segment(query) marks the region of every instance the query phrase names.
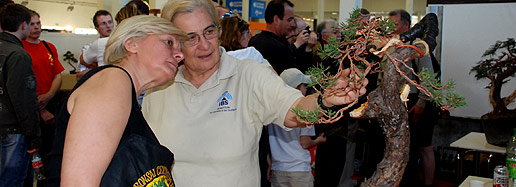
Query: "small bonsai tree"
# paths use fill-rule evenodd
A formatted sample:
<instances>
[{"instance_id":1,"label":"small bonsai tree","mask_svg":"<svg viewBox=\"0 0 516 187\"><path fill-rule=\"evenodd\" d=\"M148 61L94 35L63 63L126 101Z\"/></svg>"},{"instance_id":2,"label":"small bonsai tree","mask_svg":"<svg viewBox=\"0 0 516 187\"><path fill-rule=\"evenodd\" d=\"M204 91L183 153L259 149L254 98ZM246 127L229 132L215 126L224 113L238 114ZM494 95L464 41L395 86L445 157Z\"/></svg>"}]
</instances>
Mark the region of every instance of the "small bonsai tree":
<instances>
[{"instance_id":1,"label":"small bonsai tree","mask_svg":"<svg viewBox=\"0 0 516 187\"><path fill-rule=\"evenodd\" d=\"M514 109L510 110L506 107L516 99L516 88L508 97L501 97L501 91L503 84L507 83L511 77L515 77L516 73L516 43L514 38L509 38L505 41L498 41L487 50L486 50L482 56L483 60L479 61L476 66L471 69L470 73L475 73L475 78L478 80L487 78L491 81L487 87L490 91L489 94L490 102L494 110L487 114L482 116L482 119L514 118L516 118L516 110Z\"/></svg>"},{"instance_id":2,"label":"small bonsai tree","mask_svg":"<svg viewBox=\"0 0 516 187\"><path fill-rule=\"evenodd\" d=\"M77 59L73 56L75 55L69 51L68 51L62 56L64 56L64 60L68 62L67 63L74 69L70 71L70 74L75 74L77 69L76 68L72 63L77 63Z\"/></svg>"}]
</instances>

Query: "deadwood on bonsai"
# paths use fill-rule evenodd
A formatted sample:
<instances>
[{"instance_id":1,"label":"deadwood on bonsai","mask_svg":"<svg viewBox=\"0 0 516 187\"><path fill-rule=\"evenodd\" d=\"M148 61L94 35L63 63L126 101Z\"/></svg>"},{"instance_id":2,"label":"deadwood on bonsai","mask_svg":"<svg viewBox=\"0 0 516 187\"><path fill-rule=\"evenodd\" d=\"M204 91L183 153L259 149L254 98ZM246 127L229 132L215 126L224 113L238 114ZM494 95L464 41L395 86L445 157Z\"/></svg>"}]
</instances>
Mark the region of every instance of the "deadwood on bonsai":
<instances>
[{"instance_id":1,"label":"deadwood on bonsai","mask_svg":"<svg viewBox=\"0 0 516 187\"><path fill-rule=\"evenodd\" d=\"M398 186L401 180L409 158L410 136L408 124L408 116L406 107L400 99L399 91L401 87L400 83L402 78L396 70L396 66L401 69L402 64L397 64L389 59L384 65L382 71L384 74L383 83L376 89L369 94L368 99L368 105L365 109L364 118L374 118L379 122L385 134L385 140L386 144L383 160L377 165L377 169L370 179L361 184L361 186ZM415 50L411 48L398 48L391 56L406 62L418 57L419 53ZM415 46L424 51L426 47L421 44Z\"/></svg>"}]
</instances>

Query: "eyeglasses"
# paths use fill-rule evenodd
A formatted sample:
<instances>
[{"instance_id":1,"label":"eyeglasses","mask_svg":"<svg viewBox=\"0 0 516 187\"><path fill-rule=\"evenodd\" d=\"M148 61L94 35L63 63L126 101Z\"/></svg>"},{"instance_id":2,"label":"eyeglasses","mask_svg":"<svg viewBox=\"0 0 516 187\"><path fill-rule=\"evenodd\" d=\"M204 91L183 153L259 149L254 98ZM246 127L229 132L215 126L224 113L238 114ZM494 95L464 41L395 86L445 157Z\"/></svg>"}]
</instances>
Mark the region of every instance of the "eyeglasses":
<instances>
[{"instance_id":1,"label":"eyeglasses","mask_svg":"<svg viewBox=\"0 0 516 187\"><path fill-rule=\"evenodd\" d=\"M219 32L219 28L216 26L212 24L204 29L202 34L203 36L206 40L210 40L215 38L218 37ZM184 41L183 42L184 47L192 47L198 45L200 42L200 35L192 32L187 34L188 38Z\"/></svg>"},{"instance_id":2,"label":"eyeglasses","mask_svg":"<svg viewBox=\"0 0 516 187\"><path fill-rule=\"evenodd\" d=\"M109 24L109 25L113 25L113 21L112 20L108 20L106 23L106 21L99 23L99 26L105 26Z\"/></svg>"}]
</instances>

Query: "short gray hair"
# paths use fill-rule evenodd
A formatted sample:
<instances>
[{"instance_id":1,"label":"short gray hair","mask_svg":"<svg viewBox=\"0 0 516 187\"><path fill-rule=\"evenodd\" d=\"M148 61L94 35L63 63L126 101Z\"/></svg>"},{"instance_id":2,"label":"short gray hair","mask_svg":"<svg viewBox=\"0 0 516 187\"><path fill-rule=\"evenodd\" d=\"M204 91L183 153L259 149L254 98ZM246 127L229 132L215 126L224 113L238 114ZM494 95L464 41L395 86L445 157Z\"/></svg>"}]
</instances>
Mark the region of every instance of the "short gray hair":
<instances>
[{"instance_id":1,"label":"short gray hair","mask_svg":"<svg viewBox=\"0 0 516 187\"><path fill-rule=\"evenodd\" d=\"M176 17L182 14L186 13L190 13L194 11L195 9L199 8L203 8L209 13L214 25L219 26L218 12L217 11L211 0L169 0L164 6L162 10L161 17L173 22Z\"/></svg>"},{"instance_id":2,"label":"short gray hair","mask_svg":"<svg viewBox=\"0 0 516 187\"><path fill-rule=\"evenodd\" d=\"M338 22L334 20L325 20L323 21L317 25L316 32L318 34L319 34L326 30L327 29L332 29L326 27L327 23L331 23L333 25L337 26Z\"/></svg>"}]
</instances>

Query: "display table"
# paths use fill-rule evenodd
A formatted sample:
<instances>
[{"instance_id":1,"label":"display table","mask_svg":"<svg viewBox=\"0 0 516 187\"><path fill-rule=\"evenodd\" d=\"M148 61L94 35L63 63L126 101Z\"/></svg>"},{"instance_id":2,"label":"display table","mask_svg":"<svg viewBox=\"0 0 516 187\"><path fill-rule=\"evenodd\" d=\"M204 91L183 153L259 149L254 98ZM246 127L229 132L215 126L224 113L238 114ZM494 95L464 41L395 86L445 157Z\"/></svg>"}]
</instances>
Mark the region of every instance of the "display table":
<instances>
[{"instance_id":1,"label":"display table","mask_svg":"<svg viewBox=\"0 0 516 187\"><path fill-rule=\"evenodd\" d=\"M506 148L497 146L487 143L484 133L474 132L470 132L470 133L463 137L450 144L451 147L453 147L465 149L474 150L486 152L490 152L504 154L506 153Z\"/></svg>"},{"instance_id":2,"label":"display table","mask_svg":"<svg viewBox=\"0 0 516 187\"><path fill-rule=\"evenodd\" d=\"M470 187L470 181L473 180L478 180L484 182L484 187L492 187L493 185L493 179L489 178L480 177L476 176L469 176L458 186L461 187Z\"/></svg>"},{"instance_id":3,"label":"display table","mask_svg":"<svg viewBox=\"0 0 516 187\"><path fill-rule=\"evenodd\" d=\"M479 175L479 169L480 163L479 154L481 153L494 154L498 154L505 155L506 151L506 147L501 147L490 144L487 143L484 133L472 132L450 144L450 147L456 148L459 153L459 159L457 163L457 175L459 181L463 180L462 179L462 172L463 162L466 154L473 154L475 163L475 175Z\"/></svg>"},{"instance_id":4,"label":"display table","mask_svg":"<svg viewBox=\"0 0 516 187\"><path fill-rule=\"evenodd\" d=\"M62 81L60 90L72 90L72 89L75 85L77 82L76 78L76 74L64 73L61 74Z\"/></svg>"}]
</instances>

